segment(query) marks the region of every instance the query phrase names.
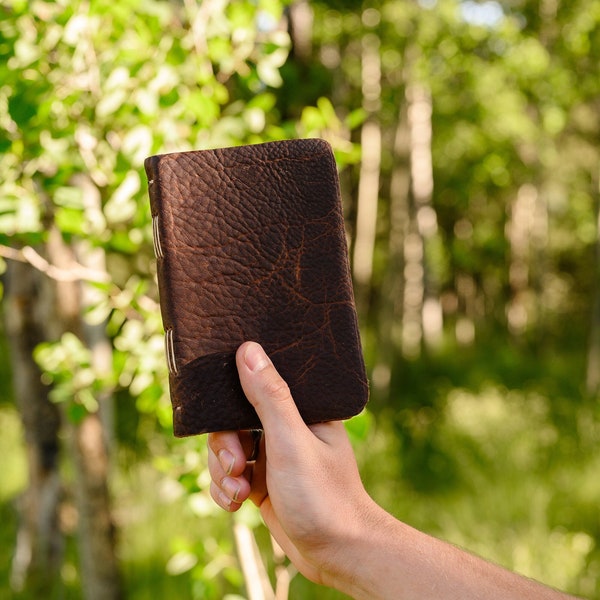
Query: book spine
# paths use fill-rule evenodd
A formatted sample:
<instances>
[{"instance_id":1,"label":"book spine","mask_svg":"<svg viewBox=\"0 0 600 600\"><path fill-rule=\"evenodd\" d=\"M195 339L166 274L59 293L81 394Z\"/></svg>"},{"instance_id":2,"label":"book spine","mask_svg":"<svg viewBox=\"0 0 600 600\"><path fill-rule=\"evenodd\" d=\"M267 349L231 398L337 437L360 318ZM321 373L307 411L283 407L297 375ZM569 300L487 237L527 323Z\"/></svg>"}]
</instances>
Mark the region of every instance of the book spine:
<instances>
[{"instance_id":1,"label":"book spine","mask_svg":"<svg viewBox=\"0 0 600 600\"><path fill-rule=\"evenodd\" d=\"M165 351L169 373L175 377L178 373L178 369L173 340L174 330L169 308L169 300L170 296L168 282L164 238L164 230L161 218L163 201L160 182L159 157L154 156L146 159L144 165L148 181L148 189L151 211L154 252L157 260L157 275L162 319L165 332Z\"/></svg>"}]
</instances>

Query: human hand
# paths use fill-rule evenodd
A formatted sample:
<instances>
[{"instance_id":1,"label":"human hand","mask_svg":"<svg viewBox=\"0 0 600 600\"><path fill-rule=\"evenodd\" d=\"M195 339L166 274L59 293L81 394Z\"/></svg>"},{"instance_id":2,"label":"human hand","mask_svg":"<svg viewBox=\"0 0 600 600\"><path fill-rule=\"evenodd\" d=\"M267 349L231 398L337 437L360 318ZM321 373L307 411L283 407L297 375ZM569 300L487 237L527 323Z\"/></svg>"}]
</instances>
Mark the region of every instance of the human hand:
<instances>
[{"instance_id":1,"label":"human hand","mask_svg":"<svg viewBox=\"0 0 600 600\"><path fill-rule=\"evenodd\" d=\"M345 540L356 533L353 528L365 522L365 517L375 506L363 487L352 448L342 422L331 422L308 426L303 421L290 394L289 389L261 347L252 341L239 347L236 357L239 374L245 394L256 410L264 429L264 435L256 462L246 462L252 448L250 432L221 432L208 435L209 467L212 479L211 494L216 503L226 510L234 512L249 498L257 505L269 530L300 572L313 581L333 585L338 571Z\"/></svg>"},{"instance_id":2,"label":"human hand","mask_svg":"<svg viewBox=\"0 0 600 600\"><path fill-rule=\"evenodd\" d=\"M264 520L274 537L300 572L313 581L334 587L359 600L460 600L485 598L491 600L566 600L571 597L504 569L412 528L391 516L372 501L362 485L351 445L341 421L306 426L299 414L288 388L258 343L248 342L239 347L236 357L240 378L245 394L256 410L264 429L264 436L257 461L247 461L253 448L250 432L220 432L209 435L209 469L212 477L211 496L223 508L234 513L248 497L259 507Z\"/></svg>"}]
</instances>

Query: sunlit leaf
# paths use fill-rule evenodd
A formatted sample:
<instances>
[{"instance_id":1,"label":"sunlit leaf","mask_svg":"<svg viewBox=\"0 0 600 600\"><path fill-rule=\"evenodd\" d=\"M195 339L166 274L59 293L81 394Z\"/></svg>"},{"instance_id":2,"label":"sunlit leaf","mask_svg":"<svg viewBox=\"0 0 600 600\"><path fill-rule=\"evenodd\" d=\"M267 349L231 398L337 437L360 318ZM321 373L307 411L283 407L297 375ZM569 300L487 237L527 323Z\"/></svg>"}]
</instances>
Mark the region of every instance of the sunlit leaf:
<instances>
[{"instance_id":1,"label":"sunlit leaf","mask_svg":"<svg viewBox=\"0 0 600 600\"><path fill-rule=\"evenodd\" d=\"M125 178L104 206L104 213L108 221L113 224L127 221L133 217L137 209L137 205L134 197L140 189L141 185L140 175L137 171L132 170L128 172Z\"/></svg>"}]
</instances>

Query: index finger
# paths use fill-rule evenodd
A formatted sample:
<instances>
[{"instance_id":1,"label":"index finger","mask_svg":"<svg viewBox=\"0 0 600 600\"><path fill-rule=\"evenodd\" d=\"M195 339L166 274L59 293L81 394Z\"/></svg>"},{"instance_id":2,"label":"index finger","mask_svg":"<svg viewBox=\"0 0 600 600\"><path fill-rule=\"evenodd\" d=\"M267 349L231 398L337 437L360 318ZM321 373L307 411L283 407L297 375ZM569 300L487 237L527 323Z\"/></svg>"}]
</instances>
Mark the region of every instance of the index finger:
<instances>
[{"instance_id":1,"label":"index finger","mask_svg":"<svg viewBox=\"0 0 600 600\"><path fill-rule=\"evenodd\" d=\"M222 431L208 434L208 449L218 461L225 473L234 477L242 475L246 467L246 455L238 431Z\"/></svg>"},{"instance_id":2,"label":"index finger","mask_svg":"<svg viewBox=\"0 0 600 600\"><path fill-rule=\"evenodd\" d=\"M223 470L227 474L235 477L243 474L246 467L246 462L254 459L250 456L255 449L255 438L251 430L243 430L239 431L222 431L208 434L209 464L211 461L211 454L217 459Z\"/></svg>"}]
</instances>

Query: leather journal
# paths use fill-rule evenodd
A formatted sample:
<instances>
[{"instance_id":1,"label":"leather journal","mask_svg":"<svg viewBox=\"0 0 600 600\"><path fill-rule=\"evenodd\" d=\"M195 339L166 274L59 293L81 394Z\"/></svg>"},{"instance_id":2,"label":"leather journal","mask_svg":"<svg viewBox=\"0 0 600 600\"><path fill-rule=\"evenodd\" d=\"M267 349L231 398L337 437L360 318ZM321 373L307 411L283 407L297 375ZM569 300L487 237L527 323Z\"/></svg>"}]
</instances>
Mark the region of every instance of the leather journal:
<instances>
[{"instance_id":1,"label":"leather journal","mask_svg":"<svg viewBox=\"0 0 600 600\"><path fill-rule=\"evenodd\" d=\"M367 402L368 387L357 324L337 172L330 144L314 138L227 148L166 154L147 158L144 165L148 177L161 311L165 332L170 391L174 414L174 434L179 437L214 431L260 428L260 420L241 390L234 353L244 340L260 342L287 383L306 423L345 419L359 413Z\"/></svg>"}]
</instances>

